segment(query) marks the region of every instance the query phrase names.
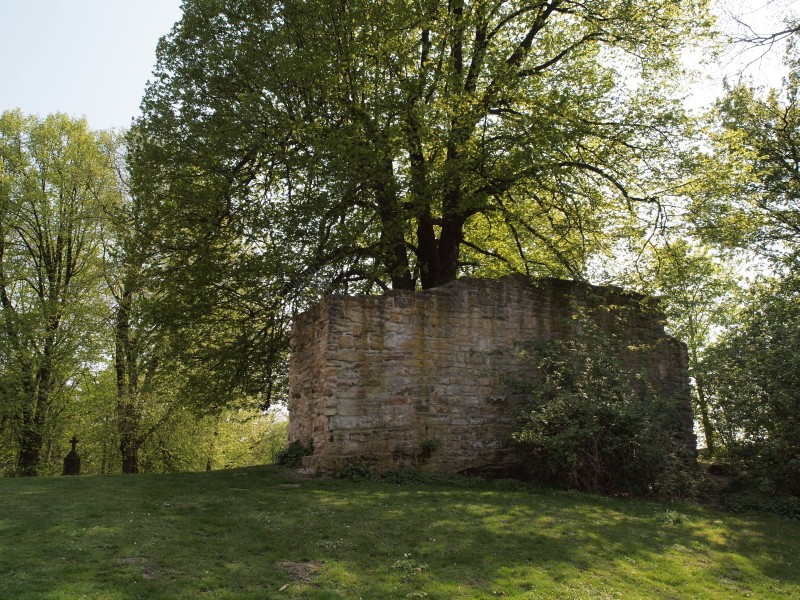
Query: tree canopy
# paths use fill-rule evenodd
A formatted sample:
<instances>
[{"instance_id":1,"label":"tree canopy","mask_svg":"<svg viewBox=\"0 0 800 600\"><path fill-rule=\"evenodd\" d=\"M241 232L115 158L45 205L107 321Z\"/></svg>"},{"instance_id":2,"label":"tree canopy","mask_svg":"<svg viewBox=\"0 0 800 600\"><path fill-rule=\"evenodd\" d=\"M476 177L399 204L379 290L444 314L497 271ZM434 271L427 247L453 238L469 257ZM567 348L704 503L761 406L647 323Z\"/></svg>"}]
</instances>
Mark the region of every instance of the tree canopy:
<instances>
[{"instance_id":1,"label":"tree canopy","mask_svg":"<svg viewBox=\"0 0 800 600\"><path fill-rule=\"evenodd\" d=\"M714 112L715 128L712 137L713 151L707 158L705 185L694 201L692 213L702 237L725 246L751 249L770 259L779 259L796 251L800 242L800 108L797 103L800 90L800 74L797 69L799 57L791 56L788 62L790 70L782 89L764 92L744 83L729 86L724 97L718 102Z\"/></svg>"},{"instance_id":2,"label":"tree canopy","mask_svg":"<svg viewBox=\"0 0 800 600\"><path fill-rule=\"evenodd\" d=\"M749 297L742 307L735 327L710 348L705 366L713 402L716 427L732 462L737 462L768 485L770 491L786 490L800 496L800 372L800 329L796 326L800 315L800 283L795 269L784 277L767 279L754 286Z\"/></svg>"},{"instance_id":3,"label":"tree canopy","mask_svg":"<svg viewBox=\"0 0 800 600\"><path fill-rule=\"evenodd\" d=\"M704 3L592 1L508 2L268 2L264 1L186 1L183 19L160 45L157 71L143 102L144 113L131 134L131 170L154 236L169 250L188 256L217 242L236 256L281 256L281 267L296 278L318 273L329 286L351 281L405 288L431 287L454 279L463 267L460 259L466 246L483 257L535 271L549 268L579 275L604 226L598 217L613 199L623 204L658 198L668 144L683 121L680 109L664 92L679 69L679 54L707 20ZM481 227L514 241L507 249L493 247Z\"/></svg>"},{"instance_id":4,"label":"tree canopy","mask_svg":"<svg viewBox=\"0 0 800 600\"><path fill-rule=\"evenodd\" d=\"M637 224L638 204L656 204L674 183L671 178L685 117L674 95L682 50L708 30L707 1L548 0L535 2L465 1L332 1L190 0L184 3L184 17L159 44L157 69L143 99L143 115L130 131L130 171L150 267L166 322L218 346L192 350L199 360L220 362L219 374L234 372L258 382L246 390L264 389L270 377L240 360L246 353L263 366L282 360L288 312L306 300L331 291L430 288L463 275L514 271L585 278L591 257L610 251L614 228Z\"/></svg>"},{"instance_id":5,"label":"tree canopy","mask_svg":"<svg viewBox=\"0 0 800 600\"><path fill-rule=\"evenodd\" d=\"M101 268L101 217L104 205L115 200L118 190L109 155L109 137L91 132L85 120L74 120L60 113L46 118L26 117L16 110L0 114L0 360L0 433L10 434L17 451L17 472L35 475L41 458L42 448L64 408L65 399L72 394L102 344L104 304Z\"/></svg>"}]
</instances>

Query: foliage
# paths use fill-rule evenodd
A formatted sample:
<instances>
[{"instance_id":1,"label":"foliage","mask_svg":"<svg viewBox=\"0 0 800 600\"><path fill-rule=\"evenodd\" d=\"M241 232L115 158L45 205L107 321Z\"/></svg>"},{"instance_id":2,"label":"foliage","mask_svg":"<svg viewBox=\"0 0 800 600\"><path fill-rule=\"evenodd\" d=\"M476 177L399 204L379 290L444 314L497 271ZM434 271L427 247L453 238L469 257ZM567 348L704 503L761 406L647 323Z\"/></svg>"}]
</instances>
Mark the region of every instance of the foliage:
<instances>
[{"instance_id":1,"label":"foliage","mask_svg":"<svg viewBox=\"0 0 800 600\"><path fill-rule=\"evenodd\" d=\"M294 468L302 466L302 458L313 454L314 450L313 439L309 439L305 444L297 440L293 441L284 449L278 453L275 463L280 466Z\"/></svg>"},{"instance_id":2,"label":"foliage","mask_svg":"<svg viewBox=\"0 0 800 600\"><path fill-rule=\"evenodd\" d=\"M101 218L105 206L116 201L118 190L111 160L112 142L108 135L91 132L85 120L74 120L60 113L41 119L10 110L0 115L0 349L0 414L4 437L12 438L15 449L17 473L35 475L44 456L49 454L60 435L61 418L75 397L92 364L102 359L102 350L107 339L103 321L106 307L100 266Z\"/></svg>"},{"instance_id":3,"label":"foliage","mask_svg":"<svg viewBox=\"0 0 800 600\"><path fill-rule=\"evenodd\" d=\"M795 51L787 56L788 74L781 89L764 91L741 82L727 87L725 96L719 101L712 115L714 130L712 137L713 151L696 165L703 178L703 184L694 195L690 216L700 234L708 241L728 247L741 248L775 260L790 255L800 246L800 171L797 158L800 145L800 108L797 101L800 88L799 58Z\"/></svg>"},{"instance_id":4,"label":"foliage","mask_svg":"<svg viewBox=\"0 0 800 600\"><path fill-rule=\"evenodd\" d=\"M800 425L796 416L799 405L796 354L799 342L794 322L798 315L797 257L800 250L800 172L797 152L800 147L800 113L797 106L800 87L800 64L796 45L790 45L786 58L788 72L780 89L762 90L742 82L730 85L712 113L714 129L711 152L699 166L703 181L692 200L690 215L700 236L722 248L744 250L769 276L756 281L734 312L734 318L707 352L697 372L708 384L709 416L722 448L715 449L719 459L737 467L764 489L800 494ZM787 29L772 39L796 35L796 22L789 21Z\"/></svg>"},{"instance_id":5,"label":"foliage","mask_svg":"<svg viewBox=\"0 0 800 600\"><path fill-rule=\"evenodd\" d=\"M745 479L736 480L724 493L723 498L726 509L734 512L777 516L782 518L800 521L800 497L780 492L776 493L774 489L765 489L756 481Z\"/></svg>"},{"instance_id":6,"label":"foliage","mask_svg":"<svg viewBox=\"0 0 800 600\"><path fill-rule=\"evenodd\" d=\"M183 406L173 397L152 397L142 409L141 426L147 433L138 449L138 472L159 473L240 467L274 463L285 444L287 423L279 412L228 410L213 416L200 416ZM74 434L79 440L78 449L82 475L115 474L123 472L117 410L118 401L114 369L107 368L83 379L79 388L61 416L57 431L46 445L38 471L41 476L61 474L63 458L70 449L69 438ZM8 454L7 463L5 473L13 473L14 455ZM2 444L3 452L8 452L14 445Z\"/></svg>"},{"instance_id":7,"label":"foliage","mask_svg":"<svg viewBox=\"0 0 800 600\"><path fill-rule=\"evenodd\" d=\"M373 466L368 464L363 461L355 459L350 459L344 466L336 472L337 478L344 479L348 479L353 481L374 480L382 476ZM416 477L417 471L413 470L404 470L403 475L397 478L401 481Z\"/></svg>"},{"instance_id":8,"label":"foliage","mask_svg":"<svg viewBox=\"0 0 800 600\"><path fill-rule=\"evenodd\" d=\"M693 493L696 482L691 470L694 458L687 437L685 418L676 400L655 390L647 379L643 358L649 350L638 340L622 340L619 326L602 327L601 320L604 312L613 320L623 318L606 306L576 314L571 338L527 345L520 356L531 373L517 385L531 400L523 412L519 430L513 435L520 447L524 461L536 479L578 489L611 494L657 494L681 496Z\"/></svg>"},{"instance_id":9,"label":"foliage","mask_svg":"<svg viewBox=\"0 0 800 600\"><path fill-rule=\"evenodd\" d=\"M59 474L70 436L78 435L83 473L103 473L200 469L273 461L286 433L274 415L239 410L233 405L225 412L208 405L200 416L188 398L212 368L178 359L170 349L171 341L147 309L154 293L143 273L144 258L136 244L137 218L126 190L120 138L110 133L89 131L86 122L55 114L41 120L11 110L0 115L0 474ZM195 346L204 344L203 338L192 342Z\"/></svg>"},{"instance_id":10,"label":"foliage","mask_svg":"<svg viewBox=\"0 0 800 600\"><path fill-rule=\"evenodd\" d=\"M430 459L434 453L442 447L443 443L439 438L434 437L425 440L420 445L419 460L424 463Z\"/></svg>"},{"instance_id":11,"label":"foliage","mask_svg":"<svg viewBox=\"0 0 800 600\"><path fill-rule=\"evenodd\" d=\"M274 413L265 414L241 410L227 410L215 415L202 416L179 404L174 404L168 416L161 425L142 445L140 452L141 471L155 473L212 470L275 463L286 439L286 422Z\"/></svg>"},{"instance_id":12,"label":"foliage","mask_svg":"<svg viewBox=\"0 0 800 600\"><path fill-rule=\"evenodd\" d=\"M591 598L613 597L730 599L740 597L791 598L800 592L800 567L794 557L800 544L800 528L796 522L726 513L689 504L617 499L548 490L501 489L477 480L459 486L442 483L397 485L324 479L299 480L276 468L257 468L185 474L0 480L0 512L3 516L3 545L0 549L0 597L33 600L80 597L105 600L232 598L242 599L287 598L488 598L492 597Z\"/></svg>"},{"instance_id":13,"label":"foliage","mask_svg":"<svg viewBox=\"0 0 800 600\"><path fill-rule=\"evenodd\" d=\"M427 564L421 562L413 558L411 554L405 553L402 559L395 562L392 566L392 568L401 572L401 581L405 582L427 570Z\"/></svg>"},{"instance_id":14,"label":"foliage","mask_svg":"<svg viewBox=\"0 0 800 600\"><path fill-rule=\"evenodd\" d=\"M723 438L729 460L740 463L751 475L761 479L764 484L800 495L800 367L800 332L796 326L800 315L800 278L797 274L796 265L792 264L788 273L781 277L764 280L754 288L742 311L738 325L727 332L709 352L707 379L710 383L719 411L715 416L718 430Z\"/></svg>"},{"instance_id":15,"label":"foliage","mask_svg":"<svg viewBox=\"0 0 800 600\"><path fill-rule=\"evenodd\" d=\"M67 424L65 434L60 439L50 471L60 468L61 461L71 446L66 442L72 434L79 439L77 451L81 459L81 474L108 474L121 472L121 467L118 429L115 416L116 402L116 388L112 370L104 369L84 379L79 391L64 415L64 420Z\"/></svg>"},{"instance_id":16,"label":"foliage","mask_svg":"<svg viewBox=\"0 0 800 600\"><path fill-rule=\"evenodd\" d=\"M735 263L729 255L719 253L690 239L665 239L661 245L654 245L640 257L636 268L625 280L626 284L658 298L659 309L663 311L668 332L687 345L693 401L696 419L700 425L707 455L713 455L716 450L716 434L711 414L713 410L704 377L703 361L706 349L726 326L732 324L741 293L734 268Z\"/></svg>"},{"instance_id":17,"label":"foliage","mask_svg":"<svg viewBox=\"0 0 800 600\"><path fill-rule=\"evenodd\" d=\"M609 251L610 234L635 217L637 204L655 205L673 184L676 144L687 122L674 93L681 75L681 50L709 31L706 0L675 3L670 0L565 2L429 1L424 2L191 0L183 3L183 18L159 46L156 74L143 99L143 115L130 132L130 170L159 321L179 334L175 346L191 359L209 366L203 402L226 401L226 391L271 402L269 384L284 369L289 316L323 293L437 286L461 275L515 271L585 277L590 256Z\"/></svg>"},{"instance_id":18,"label":"foliage","mask_svg":"<svg viewBox=\"0 0 800 600\"><path fill-rule=\"evenodd\" d=\"M213 463L215 468L226 468L273 464L277 463L279 455L286 445L288 420L280 411L261 411L229 410L223 412L216 425Z\"/></svg>"}]
</instances>

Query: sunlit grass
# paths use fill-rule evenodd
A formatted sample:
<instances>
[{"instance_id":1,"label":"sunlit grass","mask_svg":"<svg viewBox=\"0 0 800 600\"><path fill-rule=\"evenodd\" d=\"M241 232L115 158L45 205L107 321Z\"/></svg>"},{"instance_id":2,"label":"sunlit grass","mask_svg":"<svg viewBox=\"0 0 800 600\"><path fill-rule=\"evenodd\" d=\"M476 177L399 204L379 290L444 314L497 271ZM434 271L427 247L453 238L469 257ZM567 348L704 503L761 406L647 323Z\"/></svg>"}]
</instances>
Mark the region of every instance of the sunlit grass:
<instances>
[{"instance_id":1,"label":"sunlit grass","mask_svg":"<svg viewBox=\"0 0 800 600\"><path fill-rule=\"evenodd\" d=\"M693 505L615 499L482 483L393 485L385 483L295 479L292 474L270 467L206 473L150 476L7 479L0 482L0 598L50 599L303 598L720 598L800 598L800 523L774 519L738 516Z\"/></svg>"}]
</instances>

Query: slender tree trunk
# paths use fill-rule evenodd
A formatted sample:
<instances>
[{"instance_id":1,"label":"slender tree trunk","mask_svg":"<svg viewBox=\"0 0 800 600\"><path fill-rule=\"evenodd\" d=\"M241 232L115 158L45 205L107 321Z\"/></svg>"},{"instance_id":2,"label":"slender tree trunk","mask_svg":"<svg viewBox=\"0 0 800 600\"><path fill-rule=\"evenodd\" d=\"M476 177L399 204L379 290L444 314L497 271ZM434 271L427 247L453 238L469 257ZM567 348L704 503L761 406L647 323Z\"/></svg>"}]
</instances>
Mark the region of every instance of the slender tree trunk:
<instances>
[{"instance_id":1,"label":"slender tree trunk","mask_svg":"<svg viewBox=\"0 0 800 600\"><path fill-rule=\"evenodd\" d=\"M26 408L22 419L19 437L19 451L17 467L18 474L22 476L36 476L41 462L41 453L43 445L45 421L45 405L37 402L37 393L33 397L26 400L29 404Z\"/></svg>"},{"instance_id":2,"label":"slender tree trunk","mask_svg":"<svg viewBox=\"0 0 800 600\"><path fill-rule=\"evenodd\" d=\"M128 474L139 473L138 452L140 446L140 425L141 417L138 405L138 368L130 331L130 313L133 294L126 288L118 300L115 329L115 365L117 389L117 422L122 468L122 472Z\"/></svg>"},{"instance_id":3,"label":"slender tree trunk","mask_svg":"<svg viewBox=\"0 0 800 600\"><path fill-rule=\"evenodd\" d=\"M702 382L695 372L695 384L698 409L700 413L702 427L706 445L706 451L709 458L714 456L715 448L715 431L711 419L707 400Z\"/></svg>"},{"instance_id":4,"label":"slender tree trunk","mask_svg":"<svg viewBox=\"0 0 800 600\"><path fill-rule=\"evenodd\" d=\"M691 346L691 369L695 382L697 406L700 414L706 446L706 450L708 457L713 457L715 450L715 433L713 424L711 420L708 403L705 391L703 378L699 374L699 359L697 351L698 346L695 333L695 323L692 312L690 312L688 321L689 327L689 342Z\"/></svg>"},{"instance_id":5,"label":"slender tree trunk","mask_svg":"<svg viewBox=\"0 0 800 600\"><path fill-rule=\"evenodd\" d=\"M218 415L215 420L214 430L209 448L206 465L206 471L210 471L213 469L217 445L217 443L219 436L219 422L220 418Z\"/></svg>"},{"instance_id":6,"label":"slender tree trunk","mask_svg":"<svg viewBox=\"0 0 800 600\"><path fill-rule=\"evenodd\" d=\"M120 442L120 449L122 457L122 472L125 474L134 474L139 473L138 460L138 444L126 440Z\"/></svg>"}]
</instances>

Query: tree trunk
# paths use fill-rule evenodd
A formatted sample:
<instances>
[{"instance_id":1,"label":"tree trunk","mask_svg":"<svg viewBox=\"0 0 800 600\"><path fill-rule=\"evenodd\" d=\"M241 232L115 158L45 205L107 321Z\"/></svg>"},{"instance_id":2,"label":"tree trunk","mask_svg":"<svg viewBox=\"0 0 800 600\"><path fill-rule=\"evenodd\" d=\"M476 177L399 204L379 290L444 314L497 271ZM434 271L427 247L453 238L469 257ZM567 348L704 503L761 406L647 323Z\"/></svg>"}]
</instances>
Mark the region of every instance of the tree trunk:
<instances>
[{"instance_id":1,"label":"tree trunk","mask_svg":"<svg viewBox=\"0 0 800 600\"><path fill-rule=\"evenodd\" d=\"M696 340L693 314L690 311L689 318L689 342L691 346L691 373L694 378L695 383L697 406L700 413L703 430L706 446L706 453L709 458L714 455L715 447L715 431L710 416L708 404L703 383L703 379L699 374L700 368L700 363L697 350L698 345Z\"/></svg>"},{"instance_id":2,"label":"tree trunk","mask_svg":"<svg viewBox=\"0 0 800 600\"><path fill-rule=\"evenodd\" d=\"M458 219L454 219L444 225L440 239L435 237L433 220L428 216L420 220L417 230L418 238L417 260L419 265L422 289L430 289L453 281L457 278L460 250L460 246L463 239L463 222L460 223Z\"/></svg>"},{"instance_id":3,"label":"tree trunk","mask_svg":"<svg viewBox=\"0 0 800 600\"><path fill-rule=\"evenodd\" d=\"M130 330L130 312L133 295L130 290L124 289L118 301L116 312L115 335L115 364L117 391L117 424L122 465L122 472L128 474L138 473L138 450L140 446L139 432L141 416L138 405L138 368Z\"/></svg>"},{"instance_id":4,"label":"tree trunk","mask_svg":"<svg viewBox=\"0 0 800 600\"><path fill-rule=\"evenodd\" d=\"M122 472L125 474L134 474L139 473L138 460L138 445L134 443L130 443L130 440L120 440L120 448L122 459Z\"/></svg>"},{"instance_id":5,"label":"tree trunk","mask_svg":"<svg viewBox=\"0 0 800 600\"><path fill-rule=\"evenodd\" d=\"M20 445L17 468L18 473L23 476L36 476L41 462L41 454L52 385L52 374L50 366L53 343L52 339L48 339L45 344L41 365L36 373L35 378L26 378L26 384L24 389L27 406L22 419L21 430L19 435Z\"/></svg>"},{"instance_id":6,"label":"tree trunk","mask_svg":"<svg viewBox=\"0 0 800 600\"><path fill-rule=\"evenodd\" d=\"M414 290L415 286L410 269L404 233L405 226L403 214L399 207L395 185L395 178L393 166L391 160L385 160L381 166L381 172L376 181L375 188L381 222L381 241L384 248L384 264L390 277L393 289Z\"/></svg>"},{"instance_id":7,"label":"tree trunk","mask_svg":"<svg viewBox=\"0 0 800 600\"><path fill-rule=\"evenodd\" d=\"M206 471L211 471L214 466L214 462L216 451L217 443L219 435L219 421L220 417L218 415L215 420L215 424L213 434L210 445L209 450L207 457L206 467Z\"/></svg>"},{"instance_id":8,"label":"tree trunk","mask_svg":"<svg viewBox=\"0 0 800 600\"><path fill-rule=\"evenodd\" d=\"M706 445L706 453L708 458L713 457L715 450L715 433L713 425L710 418L708 403L705 394L704 388L700 379L695 375L695 384L697 395L697 403L701 418L702 427Z\"/></svg>"},{"instance_id":9,"label":"tree trunk","mask_svg":"<svg viewBox=\"0 0 800 600\"><path fill-rule=\"evenodd\" d=\"M121 460L122 472L126 474L138 473L138 450L140 446L139 435L139 427L140 417L138 409L135 405L135 399L126 394L118 396L117 407L117 422Z\"/></svg>"},{"instance_id":10,"label":"tree trunk","mask_svg":"<svg viewBox=\"0 0 800 600\"><path fill-rule=\"evenodd\" d=\"M429 206L426 206L418 220L417 234L418 238L417 258L419 263L422 288L427 289L440 286L457 279L461 245L464 237L463 231L468 214L463 207L461 176L454 172L451 176L444 191L442 204L441 233L437 240L434 226L435 222L431 215ZM447 150L447 161L456 164L460 157L458 149L453 143Z\"/></svg>"},{"instance_id":11,"label":"tree trunk","mask_svg":"<svg viewBox=\"0 0 800 600\"><path fill-rule=\"evenodd\" d=\"M43 427L42 419L37 415L33 417L27 416L23 419L22 430L20 434L19 444L20 448L18 458L17 469L17 473L22 476L36 476L41 459L41 449L43 444L42 425Z\"/></svg>"}]
</instances>

